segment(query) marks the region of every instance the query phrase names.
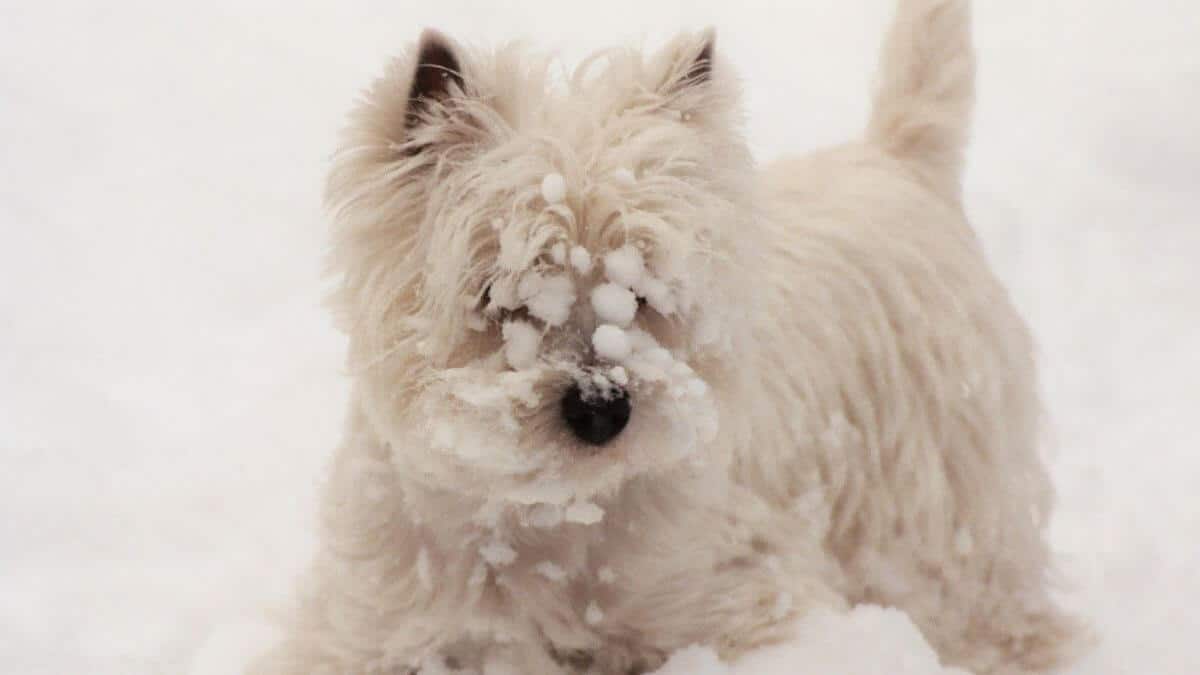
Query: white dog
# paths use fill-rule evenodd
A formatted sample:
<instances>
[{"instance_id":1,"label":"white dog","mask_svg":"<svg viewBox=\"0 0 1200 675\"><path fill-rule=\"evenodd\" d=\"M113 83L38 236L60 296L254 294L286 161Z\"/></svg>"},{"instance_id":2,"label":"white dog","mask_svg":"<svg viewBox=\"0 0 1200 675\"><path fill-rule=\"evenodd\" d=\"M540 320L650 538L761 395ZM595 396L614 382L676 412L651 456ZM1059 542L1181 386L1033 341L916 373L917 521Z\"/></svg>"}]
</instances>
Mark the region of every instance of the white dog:
<instances>
[{"instance_id":1,"label":"white dog","mask_svg":"<svg viewBox=\"0 0 1200 675\"><path fill-rule=\"evenodd\" d=\"M1043 535L1052 493L1037 448L1040 411L1029 335L983 258L959 202L962 153L972 106L974 69L967 0L901 0L864 141L757 168L741 138L738 84L715 52L712 33L682 37L652 58L627 49L602 52L584 62L566 82L549 82L546 61L513 48L468 53L431 31L372 87L354 115L327 194L336 217L333 263L342 280L332 302L349 339L355 386L344 442L337 453L322 509L322 544L283 642L252 667L254 673L640 673L655 669L674 650L695 643L714 645L726 659L788 635L788 623L812 607L876 603L906 610L946 661L981 673L1040 673L1066 661L1079 630L1048 598L1048 551Z\"/></svg>"}]
</instances>

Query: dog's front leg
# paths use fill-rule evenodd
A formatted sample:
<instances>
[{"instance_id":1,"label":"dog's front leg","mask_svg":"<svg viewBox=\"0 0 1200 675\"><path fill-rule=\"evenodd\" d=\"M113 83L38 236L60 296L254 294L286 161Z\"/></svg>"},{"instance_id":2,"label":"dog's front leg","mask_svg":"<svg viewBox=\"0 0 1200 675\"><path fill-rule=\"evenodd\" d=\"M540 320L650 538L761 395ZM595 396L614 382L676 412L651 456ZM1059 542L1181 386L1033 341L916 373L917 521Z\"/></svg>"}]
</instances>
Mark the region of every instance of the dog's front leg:
<instances>
[{"instance_id":1,"label":"dog's front leg","mask_svg":"<svg viewBox=\"0 0 1200 675\"><path fill-rule=\"evenodd\" d=\"M463 592L470 569L465 562L457 565L438 559L427 544L425 534L406 512L388 447L378 441L357 416L352 418L346 438L336 452L321 499L319 552L298 586L297 598L286 614L284 639L249 668L250 675L293 675L334 674L405 675L452 639L454 599ZM432 569L447 579L446 583L434 583Z\"/></svg>"},{"instance_id":2,"label":"dog's front leg","mask_svg":"<svg viewBox=\"0 0 1200 675\"><path fill-rule=\"evenodd\" d=\"M846 609L846 603L840 590L840 569L822 545L823 530L807 518L767 509L752 514L731 505L735 510L720 516L698 509L679 509L655 533L646 530L646 537L673 545L653 548L653 555L627 557L621 570L623 580L610 599L601 598L604 615L598 626L603 633L613 627L620 635L636 635L632 663L642 662L649 673L674 651L697 643L715 648L724 660L733 660L758 647L791 639L793 621L816 608ZM754 500L749 494L733 501L741 506ZM609 644L622 644L622 640L610 639Z\"/></svg>"},{"instance_id":3,"label":"dog's front leg","mask_svg":"<svg viewBox=\"0 0 1200 675\"><path fill-rule=\"evenodd\" d=\"M406 675L576 675L576 670L566 669L540 644L519 642L507 643L491 642L487 643L459 642L453 646L442 649L435 654L424 659L421 665L402 671Z\"/></svg>"}]
</instances>

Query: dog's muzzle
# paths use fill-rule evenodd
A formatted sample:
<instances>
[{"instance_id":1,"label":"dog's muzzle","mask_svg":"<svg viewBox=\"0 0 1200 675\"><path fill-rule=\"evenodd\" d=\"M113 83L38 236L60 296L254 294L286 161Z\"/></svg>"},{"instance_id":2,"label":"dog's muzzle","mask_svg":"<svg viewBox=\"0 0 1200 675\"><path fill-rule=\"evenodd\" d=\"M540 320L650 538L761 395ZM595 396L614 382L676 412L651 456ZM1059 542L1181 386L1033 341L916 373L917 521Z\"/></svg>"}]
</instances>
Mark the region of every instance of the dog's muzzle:
<instances>
[{"instance_id":1,"label":"dog's muzzle","mask_svg":"<svg viewBox=\"0 0 1200 675\"><path fill-rule=\"evenodd\" d=\"M627 424L631 415L631 404L627 391L616 387L603 393L585 393L577 384L571 386L566 392L562 401L562 415L567 425L578 438L586 443L599 446L607 443L620 434Z\"/></svg>"}]
</instances>

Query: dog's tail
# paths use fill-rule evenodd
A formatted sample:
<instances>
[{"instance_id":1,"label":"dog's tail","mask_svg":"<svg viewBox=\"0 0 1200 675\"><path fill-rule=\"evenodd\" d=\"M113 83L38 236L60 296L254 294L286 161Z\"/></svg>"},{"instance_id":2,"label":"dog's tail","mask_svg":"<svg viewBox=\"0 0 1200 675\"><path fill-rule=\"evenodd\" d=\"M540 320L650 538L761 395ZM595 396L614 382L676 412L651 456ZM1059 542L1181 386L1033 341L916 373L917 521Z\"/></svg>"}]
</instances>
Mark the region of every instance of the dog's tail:
<instances>
[{"instance_id":1,"label":"dog's tail","mask_svg":"<svg viewBox=\"0 0 1200 675\"><path fill-rule=\"evenodd\" d=\"M974 100L975 60L970 28L971 8L969 0L898 0L897 14L885 42L877 91L867 133L868 140L913 167L922 178L941 194L955 199L959 198L963 156Z\"/></svg>"}]
</instances>

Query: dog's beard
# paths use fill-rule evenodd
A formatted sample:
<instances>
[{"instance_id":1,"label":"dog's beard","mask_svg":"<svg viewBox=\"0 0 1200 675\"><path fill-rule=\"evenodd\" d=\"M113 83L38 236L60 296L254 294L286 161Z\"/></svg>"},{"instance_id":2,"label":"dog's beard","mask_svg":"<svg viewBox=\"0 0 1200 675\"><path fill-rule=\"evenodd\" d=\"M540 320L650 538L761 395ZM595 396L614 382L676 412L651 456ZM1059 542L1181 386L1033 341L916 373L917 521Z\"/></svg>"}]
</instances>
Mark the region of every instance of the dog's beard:
<instances>
[{"instance_id":1,"label":"dog's beard","mask_svg":"<svg viewBox=\"0 0 1200 675\"><path fill-rule=\"evenodd\" d=\"M565 359L544 358L531 368L506 371L494 356L463 367L442 370L416 394L405 398L404 408L385 413L382 428L400 479L424 491L451 494L477 505L481 512L494 512L498 507L543 504L562 505L615 495L629 480L703 467L715 459L710 452L718 428L716 392L700 375L665 349L654 346L632 356L625 365L632 411L626 429L610 442L600 447L581 442L563 422L561 401L567 388L574 385L590 389L589 394L604 395L611 368L583 368Z\"/></svg>"}]
</instances>

